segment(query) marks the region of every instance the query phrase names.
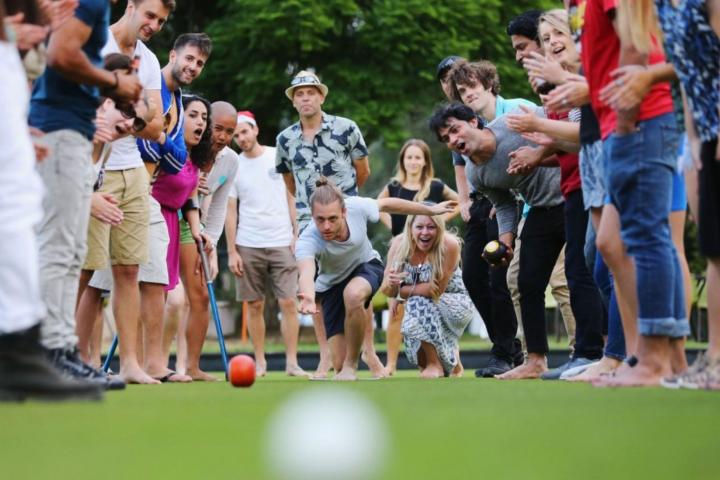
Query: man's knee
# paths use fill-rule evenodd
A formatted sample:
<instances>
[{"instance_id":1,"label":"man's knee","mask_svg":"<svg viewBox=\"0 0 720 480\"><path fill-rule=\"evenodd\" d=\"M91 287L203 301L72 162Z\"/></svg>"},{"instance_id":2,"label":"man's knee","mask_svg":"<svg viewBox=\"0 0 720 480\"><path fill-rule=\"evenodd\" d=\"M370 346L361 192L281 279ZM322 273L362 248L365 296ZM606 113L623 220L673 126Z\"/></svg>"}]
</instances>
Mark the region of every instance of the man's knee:
<instances>
[{"instance_id":1,"label":"man's knee","mask_svg":"<svg viewBox=\"0 0 720 480\"><path fill-rule=\"evenodd\" d=\"M365 304L368 299L368 295L365 289L354 286L349 285L343 292L343 297L346 310L363 309L365 308Z\"/></svg>"},{"instance_id":2,"label":"man's knee","mask_svg":"<svg viewBox=\"0 0 720 480\"><path fill-rule=\"evenodd\" d=\"M122 284L126 285L138 282L139 265L114 265L112 268L113 279L116 286Z\"/></svg>"},{"instance_id":3,"label":"man's knee","mask_svg":"<svg viewBox=\"0 0 720 480\"><path fill-rule=\"evenodd\" d=\"M249 301L248 300L247 305L251 314L254 315L262 315L264 311L264 300L256 300L254 301Z\"/></svg>"},{"instance_id":4,"label":"man's knee","mask_svg":"<svg viewBox=\"0 0 720 480\"><path fill-rule=\"evenodd\" d=\"M282 299L278 299L278 304L280 308L283 312L290 311L294 311L296 308L296 302L294 298L280 298Z\"/></svg>"}]
</instances>

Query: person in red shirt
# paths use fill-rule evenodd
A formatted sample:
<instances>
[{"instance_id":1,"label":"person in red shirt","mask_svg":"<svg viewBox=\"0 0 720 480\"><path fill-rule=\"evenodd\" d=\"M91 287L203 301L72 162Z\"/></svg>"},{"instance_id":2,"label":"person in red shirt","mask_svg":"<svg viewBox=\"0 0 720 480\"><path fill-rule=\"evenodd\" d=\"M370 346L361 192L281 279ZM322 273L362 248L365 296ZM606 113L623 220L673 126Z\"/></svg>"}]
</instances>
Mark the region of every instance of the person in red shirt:
<instances>
[{"instance_id":1,"label":"person in red shirt","mask_svg":"<svg viewBox=\"0 0 720 480\"><path fill-rule=\"evenodd\" d=\"M614 80L610 74L620 66L633 65L644 68L649 64L664 62L664 56L658 47L645 55L620 40L616 30L616 0L587 0L582 36L582 63L588 81L591 103L600 123L609 203L603 210L597 246L614 275L617 285L617 294L634 307L636 314L622 319L629 355L635 355L607 383L617 386L658 385L663 377L671 374L670 354L690 331L685 311L682 277L676 252L672 244L668 219L671 203L672 179L678 140L668 82L655 84L637 108L621 109L600 99L600 91Z\"/></svg>"}]
</instances>

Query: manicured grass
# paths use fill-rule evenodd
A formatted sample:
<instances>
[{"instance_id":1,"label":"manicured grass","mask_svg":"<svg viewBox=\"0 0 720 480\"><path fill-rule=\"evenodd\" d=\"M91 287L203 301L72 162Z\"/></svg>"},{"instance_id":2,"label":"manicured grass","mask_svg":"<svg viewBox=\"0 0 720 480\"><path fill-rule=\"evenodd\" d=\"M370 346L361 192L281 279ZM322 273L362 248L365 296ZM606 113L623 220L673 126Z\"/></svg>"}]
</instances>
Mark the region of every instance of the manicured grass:
<instances>
[{"instance_id":1,"label":"manicured grass","mask_svg":"<svg viewBox=\"0 0 720 480\"><path fill-rule=\"evenodd\" d=\"M597 389L586 385L536 381L506 382L470 378L421 381L414 372L402 372L395 378L379 381L362 381L349 385L289 378L274 372L248 389L234 389L227 383L153 386L130 386L126 391L109 393L103 403L28 404L0 404L0 477L6 479L267 479L262 458L262 436L272 412L295 391L317 388L345 388L359 393L377 405L389 427L393 452L383 478L394 479L684 479L718 479L720 470L717 441L720 430L720 392L671 391L662 389L626 390Z\"/></svg>"}]
</instances>

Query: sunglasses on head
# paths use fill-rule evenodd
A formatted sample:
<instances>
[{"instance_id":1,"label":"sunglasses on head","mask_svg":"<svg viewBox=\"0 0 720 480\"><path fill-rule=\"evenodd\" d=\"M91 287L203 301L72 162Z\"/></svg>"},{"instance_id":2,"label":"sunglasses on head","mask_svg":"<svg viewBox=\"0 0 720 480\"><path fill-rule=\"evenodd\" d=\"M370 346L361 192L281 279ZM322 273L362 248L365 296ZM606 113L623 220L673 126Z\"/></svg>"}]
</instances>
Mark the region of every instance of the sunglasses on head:
<instances>
[{"instance_id":1,"label":"sunglasses on head","mask_svg":"<svg viewBox=\"0 0 720 480\"><path fill-rule=\"evenodd\" d=\"M309 83L318 84L320 83L318 79L316 77L312 76L300 76L302 77L297 77L292 80L291 82L291 86L294 86L303 83Z\"/></svg>"}]
</instances>

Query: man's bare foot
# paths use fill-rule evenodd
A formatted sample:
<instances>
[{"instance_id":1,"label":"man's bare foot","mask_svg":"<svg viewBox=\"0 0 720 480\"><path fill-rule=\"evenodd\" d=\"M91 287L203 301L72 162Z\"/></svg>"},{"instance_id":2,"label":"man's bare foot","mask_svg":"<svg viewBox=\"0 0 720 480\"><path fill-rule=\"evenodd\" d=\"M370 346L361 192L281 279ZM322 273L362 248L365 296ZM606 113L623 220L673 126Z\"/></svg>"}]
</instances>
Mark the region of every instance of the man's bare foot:
<instances>
[{"instance_id":1,"label":"man's bare foot","mask_svg":"<svg viewBox=\"0 0 720 480\"><path fill-rule=\"evenodd\" d=\"M386 367L385 365L384 372L386 377L390 377L393 376L396 371L396 366L394 365L387 365Z\"/></svg>"},{"instance_id":2,"label":"man's bare foot","mask_svg":"<svg viewBox=\"0 0 720 480\"><path fill-rule=\"evenodd\" d=\"M532 360L528 358L523 364L507 372L500 375L496 375L495 378L502 380L536 379L540 377L547 369L547 363L545 359L541 360Z\"/></svg>"},{"instance_id":3,"label":"man's bare foot","mask_svg":"<svg viewBox=\"0 0 720 480\"><path fill-rule=\"evenodd\" d=\"M368 367L372 374L376 378L383 378L386 376L385 369L378 356L374 352L369 355L362 351L361 355L361 359Z\"/></svg>"},{"instance_id":4,"label":"man's bare foot","mask_svg":"<svg viewBox=\"0 0 720 480\"><path fill-rule=\"evenodd\" d=\"M203 371L198 368L189 368L186 373L195 381L202 381L211 382L218 381L218 378L208 373Z\"/></svg>"},{"instance_id":5,"label":"man's bare foot","mask_svg":"<svg viewBox=\"0 0 720 480\"><path fill-rule=\"evenodd\" d=\"M663 378L669 376L669 370L661 368L656 365L647 363L640 360L633 368L626 364L617 369L614 375L610 375L601 377L592 384L597 387L641 387L660 386L660 383Z\"/></svg>"},{"instance_id":6,"label":"man's bare foot","mask_svg":"<svg viewBox=\"0 0 720 480\"><path fill-rule=\"evenodd\" d=\"M296 364L287 364L285 371L286 375L293 377L308 377L309 374Z\"/></svg>"},{"instance_id":7,"label":"man's bare foot","mask_svg":"<svg viewBox=\"0 0 720 480\"><path fill-rule=\"evenodd\" d=\"M260 361L256 359L256 366L255 370L256 376L257 378L266 376L267 371L267 362L263 360L264 361Z\"/></svg>"},{"instance_id":8,"label":"man's bare foot","mask_svg":"<svg viewBox=\"0 0 720 480\"><path fill-rule=\"evenodd\" d=\"M350 367L344 366L341 371L334 376L334 380L339 381L355 381L358 379L356 370Z\"/></svg>"},{"instance_id":9,"label":"man's bare foot","mask_svg":"<svg viewBox=\"0 0 720 480\"><path fill-rule=\"evenodd\" d=\"M124 382L128 384L161 384L160 381L153 378L147 374L139 367L121 367L119 375Z\"/></svg>"},{"instance_id":10,"label":"man's bare foot","mask_svg":"<svg viewBox=\"0 0 720 480\"><path fill-rule=\"evenodd\" d=\"M444 372L441 366L437 365L429 365L420 371L420 377L426 379L431 379L440 378L444 376Z\"/></svg>"},{"instance_id":11,"label":"man's bare foot","mask_svg":"<svg viewBox=\"0 0 720 480\"><path fill-rule=\"evenodd\" d=\"M189 383L193 381L192 377L188 375L182 374L169 369L165 369L164 372L156 372L148 371L147 373L153 378L160 381L162 383Z\"/></svg>"},{"instance_id":12,"label":"man's bare foot","mask_svg":"<svg viewBox=\"0 0 720 480\"><path fill-rule=\"evenodd\" d=\"M331 362L327 359L323 359L321 356L320 362L315 372L312 374L311 378L316 379L328 379L329 373L332 368Z\"/></svg>"},{"instance_id":13,"label":"man's bare foot","mask_svg":"<svg viewBox=\"0 0 720 480\"><path fill-rule=\"evenodd\" d=\"M599 362L589 367L582 373L576 376L567 379L567 381L574 382L593 382L597 380L602 376L606 376L613 372L622 365L622 361L608 357L603 357Z\"/></svg>"},{"instance_id":14,"label":"man's bare foot","mask_svg":"<svg viewBox=\"0 0 720 480\"><path fill-rule=\"evenodd\" d=\"M453 369L450 375L452 377L462 377L464 372L464 368L461 362L460 363L459 359L457 364Z\"/></svg>"}]
</instances>

